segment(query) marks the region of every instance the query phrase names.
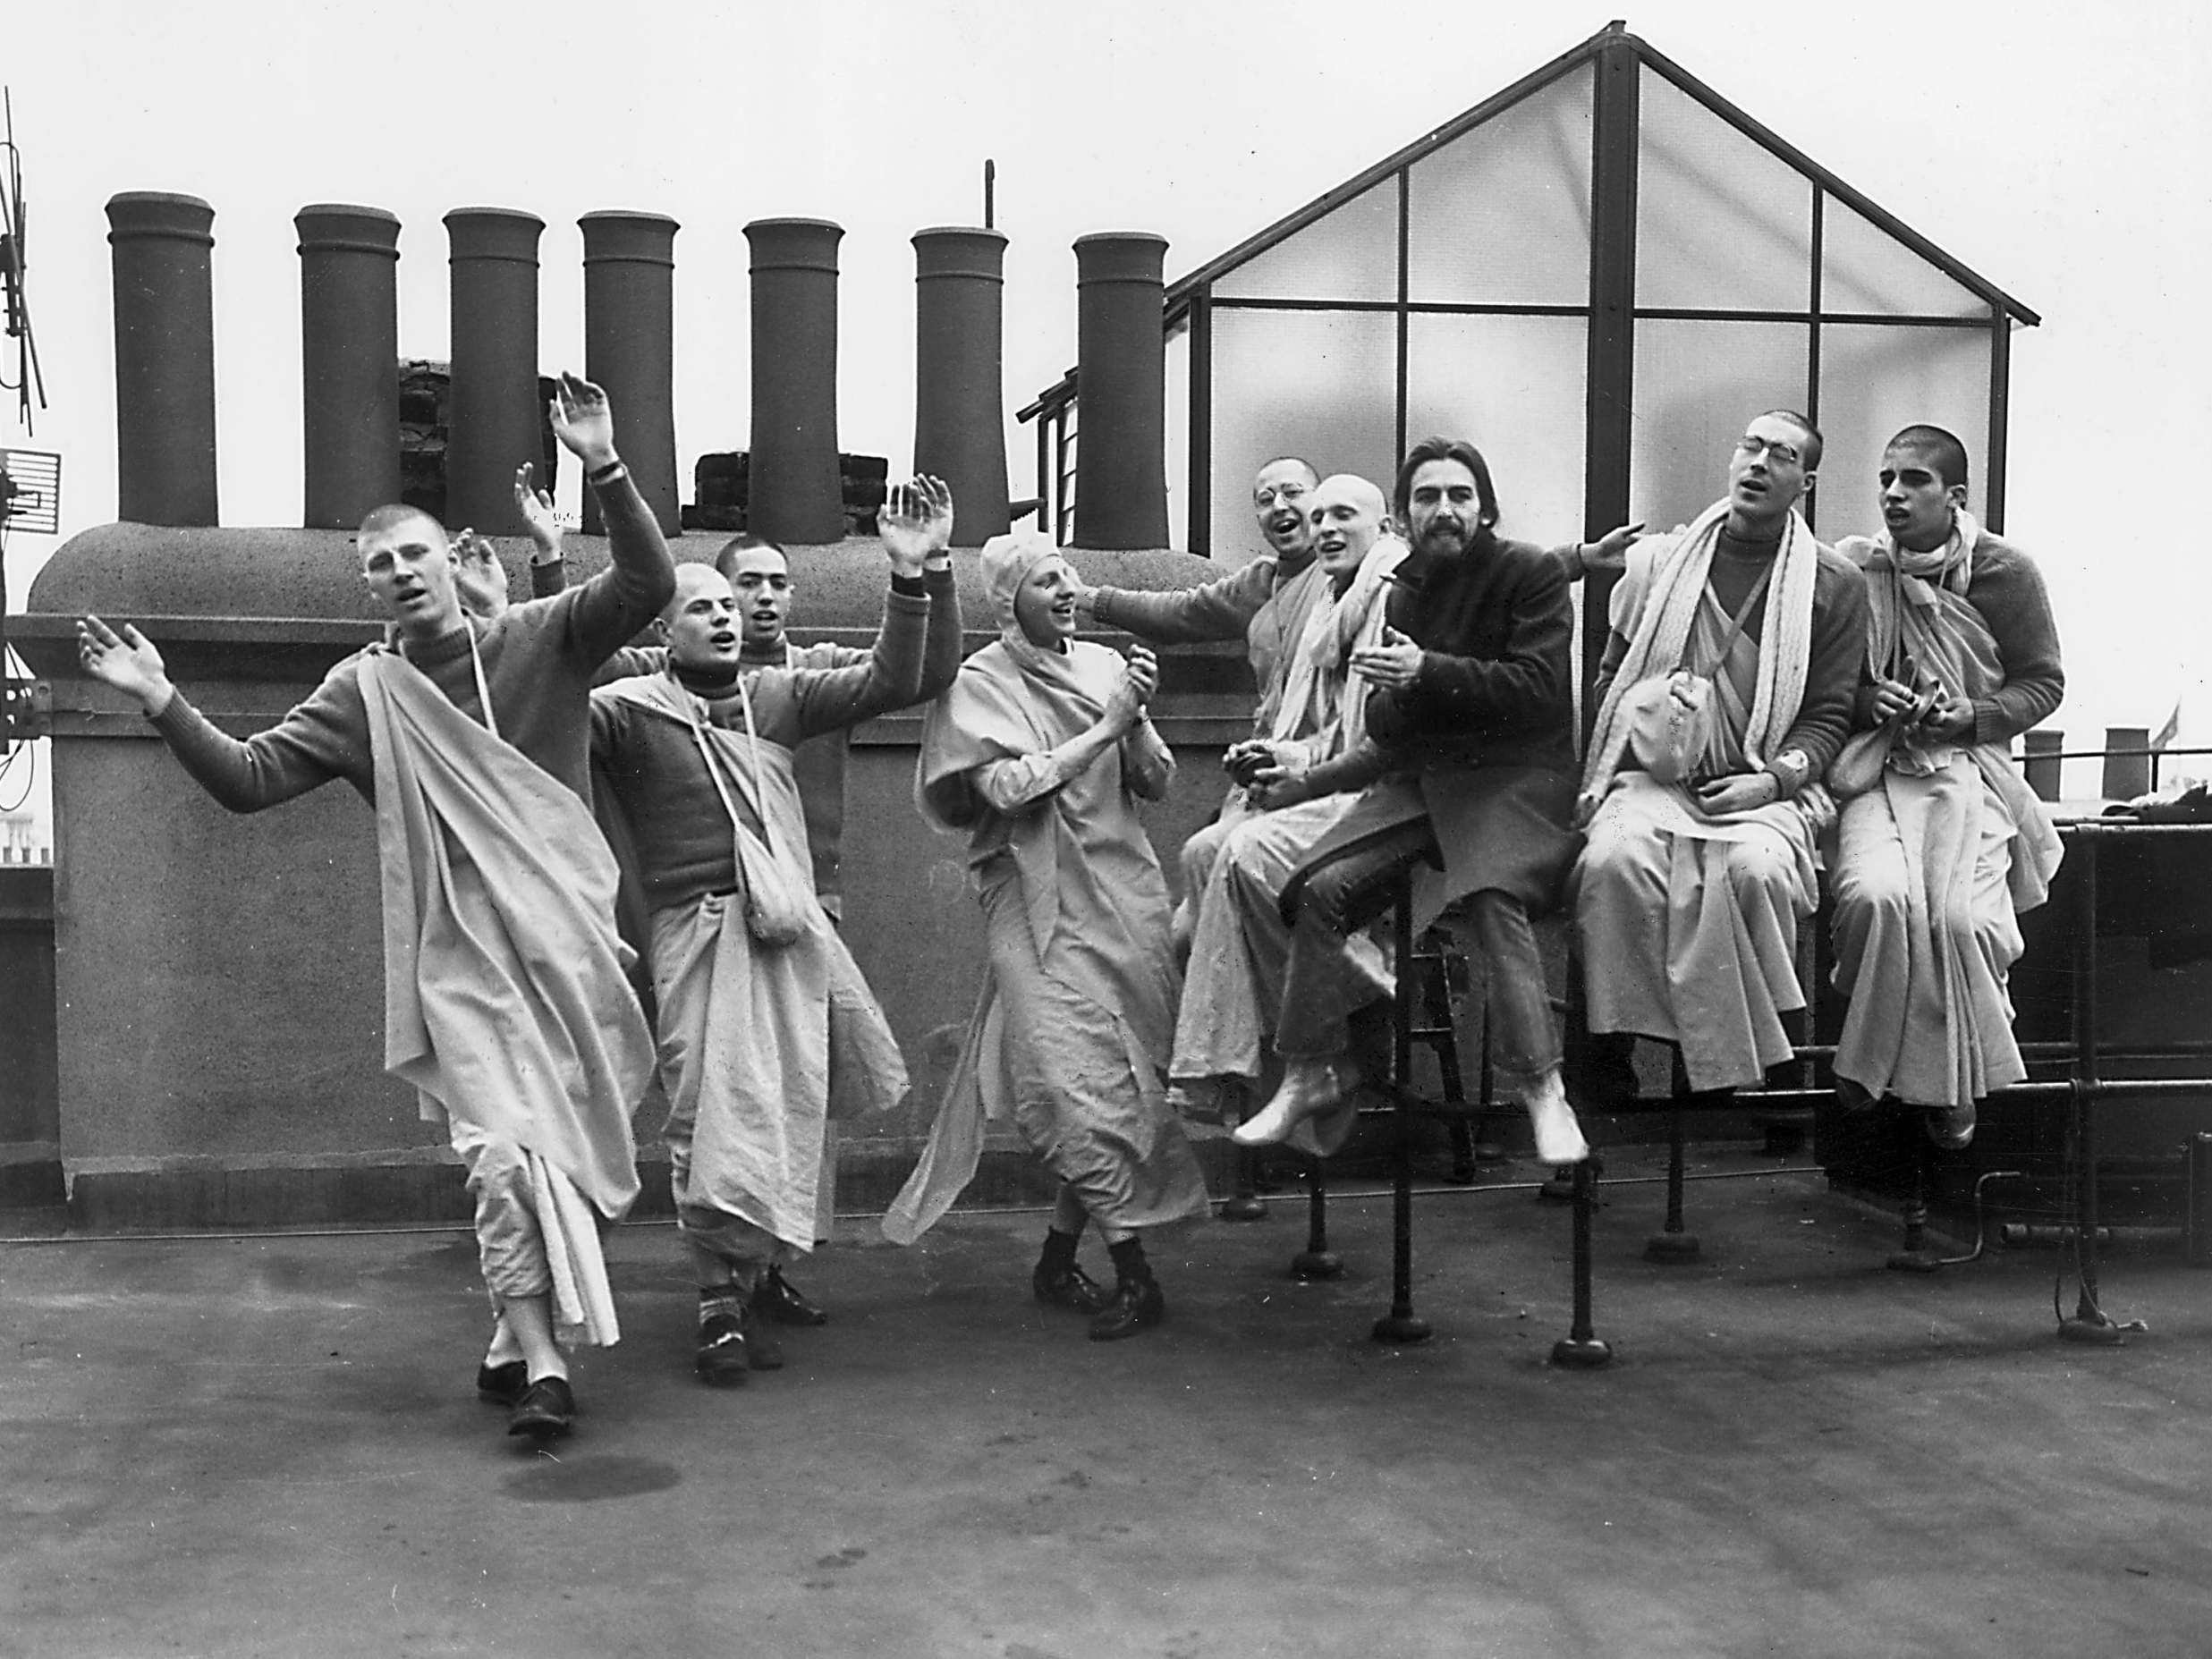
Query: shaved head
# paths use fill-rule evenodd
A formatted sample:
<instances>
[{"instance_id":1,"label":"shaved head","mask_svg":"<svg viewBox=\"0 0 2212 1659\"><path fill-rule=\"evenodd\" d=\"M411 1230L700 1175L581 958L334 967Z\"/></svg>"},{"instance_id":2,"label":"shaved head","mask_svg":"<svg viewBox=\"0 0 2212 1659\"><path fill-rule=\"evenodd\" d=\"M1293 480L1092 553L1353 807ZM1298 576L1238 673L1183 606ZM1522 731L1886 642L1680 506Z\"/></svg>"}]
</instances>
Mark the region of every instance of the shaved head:
<instances>
[{"instance_id":1,"label":"shaved head","mask_svg":"<svg viewBox=\"0 0 2212 1659\"><path fill-rule=\"evenodd\" d=\"M1309 522L1315 555L1341 593L1385 530L1387 509L1382 492L1370 480L1356 475L1338 474L1321 481L1307 498Z\"/></svg>"},{"instance_id":2,"label":"shaved head","mask_svg":"<svg viewBox=\"0 0 2212 1659\"><path fill-rule=\"evenodd\" d=\"M1370 510L1379 518L1386 510L1386 503L1380 488L1363 476L1339 473L1319 481L1315 487L1309 510L1318 511L1324 502L1347 502Z\"/></svg>"},{"instance_id":3,"label":"shaved head","mask_svg":"<svg viewBox=\"0 0 2212 1659\"><path fill-rule=\"evenodd\" d=\"M418 521L436 530L438 543L445 544L447 538L443 526L423 509L404 503L394 503L378 506L371 510L360 522L357 533L357 540L382 534L403 525Z\"/></svg>"},{"instance_id":4,"label":"shaved head","mask_svg":"<svg viewBox=\"0 0 2212 1659\"><path fill-rule=\"evenodd\" d=\"M1946 486L1965 486L1969 480L1969 460L1963 443L1950 431L1930 424L1916 423L1898 431L1886 446L1888 450L1913 452L1924 458Z\"/></svg>"},{"instance_id":5,"label":"shaved head","mask_svg":"<svg viewBox=\"0 0 2212 1659\"><path fill-rule=\"evenodd\" d=\"M661 614L662 621L673 621L691 601L703 596L729 597L731 590L729 580L714 565L693 563L681 563L675 568L675 587L671 598Z\"/></svg>"}]
</instances>

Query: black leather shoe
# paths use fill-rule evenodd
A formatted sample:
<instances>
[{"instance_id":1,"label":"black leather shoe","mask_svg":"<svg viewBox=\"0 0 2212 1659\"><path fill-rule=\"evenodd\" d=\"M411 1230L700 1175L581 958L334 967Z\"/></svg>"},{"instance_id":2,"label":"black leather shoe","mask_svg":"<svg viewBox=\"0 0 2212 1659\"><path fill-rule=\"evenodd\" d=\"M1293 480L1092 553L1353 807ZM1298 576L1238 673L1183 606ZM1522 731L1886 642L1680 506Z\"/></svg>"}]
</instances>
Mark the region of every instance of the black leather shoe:
<instances>
[{"instance_id":1,"label":"black leather shoe","mask_svg":"<svg viewBox=\"0 0 2212 1659\"><path fill-rule=\"evenodd\" d=\"M547 1376L529 1384L511 1410L507 1431L510 1435L530 1435L545 1438L556 1438L569 1434L576 1409L570 1384L563 1377Z\"/></svg>"},{"instance_id":2,"label":"black leather shoe","mask_svg":"<svg viewBox=\"0 0 2212 1659\"><path fill-rule=\"evenodd\" d=\"M495 1365L487 1362L480 1364L476 1378L476 1390L480 1399L489 1402L512 1407L519 1401L528 1388L527 1365L521 1359Z\"/></svg>"},{"instance_id":3,"label":"black leather shoe","mask_svg":"<svg viewBox=\"0 0 2212 1659\"><path fill-rule=\"evenodd\" d=\"M1110 1304L1108 1293L1073 1262L1059 1268L1040 1260L1032 1273L1033 1292L1038 1302L1084 1314L1098 1314Z\"/></svg>"},{"instance_id":4,"label":"black leather shoe","mask_svg":"<svg viewBox=\"0 0 2212 1659\"><path fill-rule=\"evenodd\" d=\"M1135 1284L1125 1281L1118 1284L1112 1298L1092 1320L1089 1331L1089 1340L1104 1342L1123 1339L1161 1323L1165 1316L1164 1297L1157 1280L1148 1278Z\"/></svg>"},{"instance_id":5,"label":"black leather shoe","mask_svg":"<svg viewBox=\"0 0 2212 1659\"><path fill-rule=\"evenodd\" d=\"M732 1385L744 1382L753 1366L745 1323L734 1313L717 1313L699 1323L694 1367L704 1381L716 1385Z\"/></svg>"},{"instance_id":6,"label":"black leather shoe","mask_svg":"<svg viewBox=\"0 0 2212 1659\"><path fill-rule=\"evenodd\" d=\"M762 1319L749 1313L742 1323L750 1368L757 1371L782 1369L785 1360L779 1342L766 1329Z\"/></svg>"},{"instance_id":7,"label":"black leather shoe","mask_svg":"<svg viewBox=\"0 0 2212 1659\"><path fill-rule=\"evenodd\" d=\"M795 1326L820 1325L828 1322L829 1315L787 1282L777 1269L771 1268L763 1274L754 1291L750 1303L754 1312L771 1322Z\"/></svg>"}]
</instances>

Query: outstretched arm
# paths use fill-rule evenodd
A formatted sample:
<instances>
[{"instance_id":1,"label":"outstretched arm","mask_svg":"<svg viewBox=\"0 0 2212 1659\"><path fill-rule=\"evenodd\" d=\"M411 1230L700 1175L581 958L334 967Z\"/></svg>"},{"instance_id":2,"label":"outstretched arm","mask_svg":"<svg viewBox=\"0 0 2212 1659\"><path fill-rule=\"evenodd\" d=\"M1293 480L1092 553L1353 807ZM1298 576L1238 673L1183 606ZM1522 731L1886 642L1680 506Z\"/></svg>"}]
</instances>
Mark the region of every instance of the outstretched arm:
<instances>
[{"instance_id":1,"label":"outstretched arm","mask_svg":"<svg viewBox=\"0 0 2212 1659\"><path fill-rule=\"evenodd\" d=\"M1275 565L1272 560L1254 560L1228 577L1191 588L1166 592L1137 591L1107 587L1084 587L1076 595L1079 610L1103 624L1123 630L1153 644L1187 644L1240 639L1273 590Z\"/></svg>"},{"instance_id":2,"label":"outstretched arm","mask_svg":"<svg viewBox=\"0 0 2212 1659\"><path fill-rule=\"evenodd\" d=\"M330 678L275 725L242 741L216 729L170 682L159 651L128 622L118 632L96 615L86 615L77 624L81 660L90 675L135 700L191 774L221 804L233 812L250 812L280 803L344 774L365 785L370 765L365 720L350 717L359 700L341 698Z\"/></svg>"},{"instance_id":3,"label":"outstretched arm","mask_svg":"<svg viewBox=\"0 0 2212 1659\"><path fill-rule=\"evenodd\" d=\"M1644 528L1643 521L1617 527L1592 543L1565 544L1549 550L1567 582L1578 581L1592 572L1618 572L1625 568L1627 549Z\"/></svg>"}]
</instances>

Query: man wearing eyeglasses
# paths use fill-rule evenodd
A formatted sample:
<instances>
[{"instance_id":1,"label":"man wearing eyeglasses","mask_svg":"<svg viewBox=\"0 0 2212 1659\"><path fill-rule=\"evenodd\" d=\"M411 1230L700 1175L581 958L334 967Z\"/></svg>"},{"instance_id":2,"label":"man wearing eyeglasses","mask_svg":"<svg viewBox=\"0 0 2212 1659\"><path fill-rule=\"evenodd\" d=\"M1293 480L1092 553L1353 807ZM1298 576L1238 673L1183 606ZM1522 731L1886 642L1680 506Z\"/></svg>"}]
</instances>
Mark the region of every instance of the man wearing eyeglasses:
<instances>
[{"instance_id":1,"label":"man wearing eyeglasses","mask_svg":"<svg viewBox=\"0 0 2212 1659\"><path fill-rule=\"evenodd\" d=\"M1677 1045L1693 1092L1751 1085L1792 1053L1780 1015L1804 1006L1795 970L1797 921L1815 908L1814 839L1835 815L1823 776L1848 732L1866 643L1867 586L1856 565L1816 540L1797 509L1819 462L1821 436L1803 415L1776 409L1750 420L1730 461L1727 494L1681 531L1637 542L1611 600L1612 631L1594 690L1599 704L1576 812L1589 839L1570 876L1601 1096L1634 1088L1626 1052L1634 1035Z\"/></svg>"},{"instance_id":2,"label":"man wearing eyeglasses","mask_svg":"<svg viewBox=\"0 0 2212 1659\"><path fill-rule=\"evenodd\" d=\"M2045 899L2063 849L2048 815L2009 756L2010 739L2049 715L2064 694L2058 638L2042 580L2027 555L1981 529L1967 509L1968 455L1953 433L1916 424L1892 438L1879 466L1882 535L1844 539L1839 549L1865 571L1869 601L1869 677L1858 694L1855 733L1831 783L1843 800L1834 878L1835 981L1850 1000L1835 1066L1845 1106L1865 1106L1888 1096L1923 1112L1931 1139L1953 1150L1970 1143L1978 1099L2027 1075L2013 1034L2006 975L2024 947L2016 917Z\"/></svg>"}]
</instances>

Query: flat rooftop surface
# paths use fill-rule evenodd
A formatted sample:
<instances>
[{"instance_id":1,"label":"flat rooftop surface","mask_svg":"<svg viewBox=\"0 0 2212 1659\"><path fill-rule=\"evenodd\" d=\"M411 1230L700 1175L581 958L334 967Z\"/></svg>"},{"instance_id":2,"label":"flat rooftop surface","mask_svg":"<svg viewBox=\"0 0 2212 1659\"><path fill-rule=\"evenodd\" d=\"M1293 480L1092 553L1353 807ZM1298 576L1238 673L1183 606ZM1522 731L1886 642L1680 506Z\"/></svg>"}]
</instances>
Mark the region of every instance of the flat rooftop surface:
<instances>
[{"instance_id":1,"label":"flat rooftop surface","mask_svg":"<svg viewBox=\"0 0 2212 1659\"><path fill-rule=\"evenodd\" d=\"M577 1364L578 1432L534 1450L471 1392L487 1317L466 1233L72 1240L0 1245L0 1655L964 1655L1039 1659L1476 1655L2183 1655L2212 1652L2212 1280L2166 1257L2109 1256L2104 1305L2151 1328L2111 1349L2055 1340L2054 1252L2021 1250L1920 1277L1884 1271L1896 1223L1750 1152L1706 1149L1688 1198L1708 1260L1668 1267L1639 1259L1663 1212L1657 1185L1612 1185L1597 1222L1597 1330L1617 1351L1609 1368L1572 1374L1546 1362L1569 1322L1568 1212L1519 1189L1425 1196L1417 1208L1416 1309L1436 1325L1427 1344L1386 1348L1367 1334L1388 1299L1390 1205L1379 1197L1332 1204L1343 1277L1308 1285L1286 1272L1305 1232L1302 1198L1278 1194L1264 1223L1202 1224L1152 1246L1171 1311L1165 1327L1117 1345L1088 1342L1081 1320L1029 1299L1041 1215L956 1215L911 1250L884 1245L864 1220L792 1276L835 1315L826 1327L784 1333L789 1367L716 1392L690 1373L693 1297L669 1228L624 1227L609 1245L625 1336ZM1609 1176L1654 1172L1651 1152L1616 1149Z\"/></svg>"}]
</instances>

